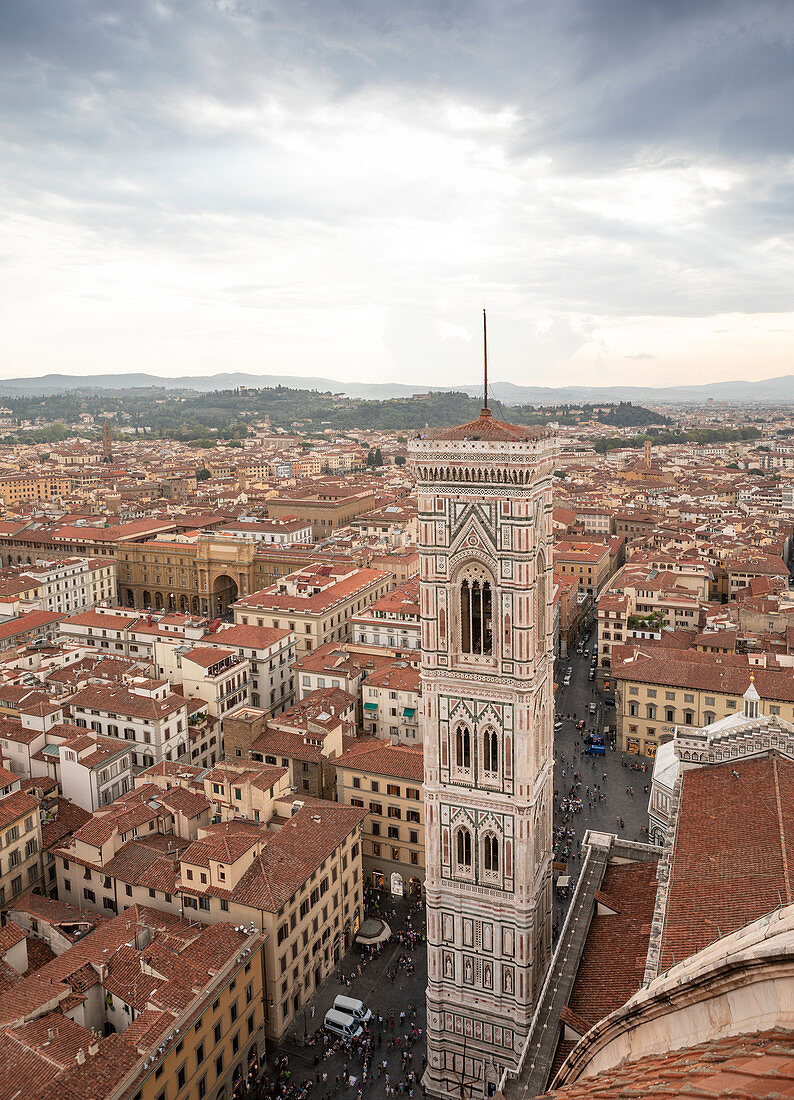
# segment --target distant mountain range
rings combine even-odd
[[[325,378],[232,373],[176,378],[170,378],[141,373],[78,376],[51,374],[40,377],[0,380],[0,395],[9,397],[51,394],[77,390],[115,390],[160,387],[171,390],[183,389],[204,392],[233,389],[242,386],[250,388],[277,387],[338,393],[354,398],[382,400],[409,396],[428,391],[422,387],[391,383],[344,383]],[[794,403],[794,374],[757,381],[727,381],[700,385],[661,387],[639,386],[577,386],[555,387],[523,386],[508,382],[493,382],[489,390],[493,397],[506,404],[553,405],[564,403],[632,401],[647,404],[671,404],[702,401],[712,398],[716,401],[751,403]],[[463,392],[475,397],[481,390],[477,386],[429,387],[435,391]]]

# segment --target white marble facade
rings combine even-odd
[[[484,418],[461,438],[462,428],[411,443],[418,492],[422,633],[422,702],[424,719],[428,946],[428,1066],[424,1089],[434,1096],[460,1095],[461,1074],[475,1097],[517,1063],[551,951],[553,767],[553,656],[551,488],[555,443],[550,431],[523,432]]]

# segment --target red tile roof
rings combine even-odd
[[[633,1060],[626,1059],[616,1066],[545,1094],[543,1100],[592,1100],[597,1097],[606,1100],[631,1097],[643,1100],[703,1100],[707,1097],[768,1098],[794,1096],[794,1034],[777,1029],[750,1035],[726,1037],[701,1044]]]
[[[657,865],[655,861],[608,865],[602,885],[596,899],[615,911],[593,916],[568,1008],[586,1022],[588,1029],[615,1009],[621,1007],[640,987],[643,980],[657,885],[656,875]]]
[[[489,410],[483,409],[478,419],[455,427],[446,428],[427,434],[431,440],[512,442],[549,438],[553,433],[550,428],[543,426],[514,425],[494,418]]]
[[[734,761],[694,769],[684,773],[662,938],[660,972],[690,956],[713,941],[740,928],[780,906],[793,902],[792,873],[794,866],[794,764],[783,757],[767,756],[757,759]]]
[[[746,656],[729,654],[717,655],[691,650],[670,652],[658,646],[650,653],[637,652],[639,646],[650,649],[644,642],[635,646],[613,646],[613,675],[615,679],[730,694],[741,697],[748,688],[751,674],[755,679],[755,685],[762,699],[794,702],[794,678],[789,667],[763,668],[750,664]]]
[[[39,804],[38,800],[22,790],[17,790],[0,799],[0,829],[5,829],[21,818],[28,814],[38,813]]]
[[[234,625],[205,636],[202,642],[254,649],[267,649],[289,637],[294,632],[285,628],[275,628],[264,626]]]
[[[359,739],[352,748],[329,762],[336,767],[405,779],[421,784],[424,778],[423,750],[421,746],[416,747],[400,745],[395,746],[376,738]]]

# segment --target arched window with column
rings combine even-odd
[[[499,768],[499,738],[496,730],[490,727],[486,727],[481,734],[482,754],[482,766],[485,773],[493,774],[498,772]]]
[[[469,563],[460,573],[457,579],[457,584],[459,595],[458,607],[459,617],[459,640],[461,652],[465,654],[488,656],[493,655],[493,625],[494,587],[492,575],[486,568],[478,563]]]
[[[535,595],[535,601],[534,616],[536,632],[536,643],[537,651],[541,652],[545,647],[546,625],[546,606],[547,602],[546,589],[546,567],[544,555],[539,553],[536,560]]]
[[[465,724],[461,722],[455,727],[454,740],[455,741],[454,752],[455,765],[458,770],[467,771],[471,770],[471,733],[469,729]]]
[[[490,877],[495,877],[499,875],[500,869],[500,847],[498,838],[491,832],[485,834],[482,844],[482,867],[484,875]]]
[[[456,863],[458,871],[466,873],[470,873],[472,868],[472,835],[470,830],[464,826],[460,826],[456,832]]]

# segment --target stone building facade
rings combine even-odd
[[[423,1085],[432,1096],[460,1095],[462,1081],[483,1094],[517,1063],[551,953],[553,765],[551,482],[556,445],[552,431],[496,422],[485,408],[479,420],[412,442],[411,456],[417,479],[421,562],[422,668],[426,812],[426,896],[428,921],[427,1070]]]

